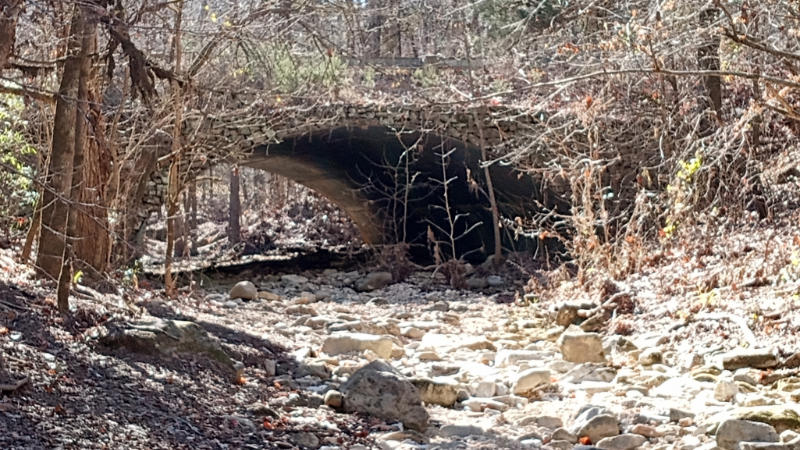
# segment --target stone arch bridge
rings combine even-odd
[[[308,187],[333,201],[351,217],[368,244],[408,242],[418,257],[428,254],[431,234],[449,252],[451,234],[456,236],[456,253],[480,260],[492,251],[494,241],[491,225],[492,221],[481,157],[481,145],[492,155],[506,155],[513,150],[529,148],[533,137],[543,129],[544,113],[506,107],[470,106],[459,104],[435,105],[318,103],[310,105],[251,105],[245,108],[210,115],[197,111],[187,112],[183,130],[183,142],[187,149],[185,171],[197,171],[223,161],[261,169],[284,176]],[[537,181],[499,160],[489,166],[501,214],[507,224],[531,217],[547,208],[567,214],[569,207],[562,199],[563,189],[541,189]],[[151,207],[161,207],[166,189],[166,158],[161,158],[162,164],[153,171],[142,202]],[[545,149],[527,150],[526,163],[545,167],[554,156]],[[510,249],[530,249],[531,242],[516,239],[506,226],[504,246]]]

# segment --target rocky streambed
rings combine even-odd
[[[596,296],[544,301],[532,295],[515,298],[511,277],[501,273],[473,277],[469,282],[479,290],[454,290],[429,273],[414,273],[405,282],[393,283],[386,273],[328,269],[287,274],[249,274],[246,280],[229,278],[182,291],[175,300],[148,289],[78,298],[73,318],[65,321],[56,313],[46,291],[32,285],[24,289],[0,287],[2,344],[9,380],[26,377],[24,386],[5,384],[0,411],[5,430],[0,439],[3,448],[103,448],[124,441],[129,448],[211,448],[438,449],[505,448],[800,449],[800,356],[790,353],[794,335],[765,335],[731,312],[701,313],[680,320],[643,289],[633,292],[623,285],[604,286]]]
[[[673,330],[625,336],[603,332],[604,324],[624,303],[617,294],[604,304],[587,301],[544,304],[508,304],[478,292],[447,289],[424,273],[415,274],[408,282],[392,284],[385,275],[328,270],[297,275],[268,275],[213,289],[190,305],[172,307],[191,309],[194,320],[237,328],[286,348],[288,359],[252,361],[238,366],[242,377],[292,387],[292,400],[282,397],[265,399],[270,411],[292,410],[296,414],[311,416],[304,408],[340,415],[353,414],[381,422],[368,433],[368,444],[354,444],[346,448],[546,448],[569,449],[581,446],[615,449],[800,448],[799,381],[796,357],[782,358],[771,348],[739,348],[683,342]],[[313,425],[305,441],[294,444],[314,448],[344,448],[314,436]],[[491,280],[502,291],[502,279]],[[264,417],[249,418],[259,424]]]

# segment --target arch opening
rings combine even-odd
[[[378,126],[354,128],[340,127],[283,140],[280,144],[260,145],[241,164],[245,166],[262,169],[285,176],[316,191],[342,208],[357,225],[365,242],[372,244],[408,243],[413,260],[433,261],[435,252],[440,252],[443,259],[463,258],[471,262],[481,262],[492,252],[494,242],[491,211],[478,149],[451,138],[415,131],[400,131]],[[493,165],[490,169],[501,214],[506,222],[537,213],[542,196],[536,183],[528,176],[523,176],[507,166]],[[529,250],[537,248],[537,239],[519,238],[506,231],[503,235],[503,246],[510,250]]]

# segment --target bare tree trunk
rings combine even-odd
[[[16,34],[17,21],[22,8],[22,0],[0,0],[0,70],[4,69],[8,65],[8,61],[14,50]]]
[[[45,187],[42,198],[42,216],[36,265],[39,275],[57,279],[61,271],[65,248],[65,239],[69,211],[67,201],[71,191],[76,138],[77,105],[75,101],[78,97],[80,89],[82,32],[85,28],[85,18],[80,8],[75,6],[69,35],[67,54],[57,99],[49,166],[44,182]]]
[[[172,274],[172,265],[175,236],[175,221],[179,203],[179,197],[181,189],[179,173],[182,154],[181,133],[183,102],[182,88],[178,82],[173,79],[172,84],[174,111],[174,121],[172,139],[172,161],[170,165],[167,198],[167,238],[165,260],[165,290],[168,297],[174,297],[177,293],[175,280]],[[180,0],[177,5],[173,42],[174,72],[179,74],[181,67],[181,24],[184,1]]]
[[[367,40],[366,44],[367,52],[367,56],[373,58],[381,56],[382,35],[385,18],[380,10],[383,5],[381,0],[369,0],[367,5],[369,9],[371,9],[368,19],[367,28]]]
[[[720,70],[719,48],[721,40],[720,34],[713,30],[713,25],[719,14],[718,8],[708,8],[700,12],[700,24],[704,34],[704,44],[698,50],[698,65],[701,70],[716,71]],[[722,103],[722,91],[721,78],[718,76],[705,76],[704,82],[709,100],[710,100],[710,105],[716,113],[718,118],[721,117]]]
[[[197,182],[193,180],[189,187],[189,225],[191,244],[191,255],[197,255],[197,228],[198,224],[197,217]]]
[[[494,241],[493,258],[493,263],[498,264],[503,260],[499,210],[496,199],[490,167],[486,164],[483,169],[487,187],[488,195],[492,217],[492,225]],[[481,108],[480,117],[475,111],[473,117],[478,131],[481,156],[481,164],[485,164],[489,159],[485,140],[483,124],[483,118],[486,114],[485,108]],[[479,93],[474,78],[471,61],[471,44],[466,30],[464,36],[466,58],[470,68],[468,72],[470,84],[473,94],[477,96]]]
[[[241,236],[240,218],[241,212],[241,205],[239,191],[239,168],[236,166],[232,166],[230,173],[230,190],[229,213],[229,221],[228,234],[229,244],[233,245],[240,242]]]

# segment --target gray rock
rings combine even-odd
[[[604,438],[618,435],[620,434],[619,423],[617,418],[610,414],[603,408],[589,405],[583,408],[575,419],[571,431],[579,438],[584,437],[588,437],[591,442],[595,443]]]
[[[648,348],[643,351],[639,356],[638,360],[641,365],[646,366],[650,366],[656,364],[661,364],[663,361],[663,356],[662,352],[658,349],[654,348]]]
[[[344,411],[349,412],[358,412],[375,416],[382,419],[392,421],[399,420],[407,427],[414,430],[424,432],[427,427],[429,415],[423,406],[419,391],[414,385],[388,364],[382,361],[373,361],[355,372],[341,387],[341,391],[344,396]]]
[[[561,377],[560,376],[559,381],[572,383],[593,382],[611,382],[615,378],[617,373],[614,369],[602,364],[594,363],[584,363],[574,367]]]
[[[412,384],[418,389],[422,401],[427,404],[434,404],[446,407],[451,407],[456,403],[458,396],[459,386],[454,383],[441,382],[432,380],[427,378],[416,378],[411,380]]]
[[[392,352],[392,340],[388,337],[359,333],[335,333],[326,338],[322,347],[322,352],[332,355],[336,355],[351,352],[360,352],[366,350],[371,350],[379,357],[385,359],[390,359]]]
[[[264,361],[264,365],[265,375],[268,377],[273,377],[276,375],[277,365],[276,361],[268,359]]]
[[[741,442],[739,445],[739,450],[796,450],[800,449],[800,445],[793,443],[779,443],[757,442]]]
[[[719,425],[716,434],[716,441],[718,446],[726,450],[736,450],[740,442],[779,442],[780,438],[774,427],[763,423],[743,420],[730,419],[723,422]]]
[[[780,435],[781,442],[788,443],[800,443],[800,433],[793,430],[784,430]]]
[[[317,436],[309,432],[301,432],[303,431],[289,434],[289,438],[291,442],[300,447],[309,448],[315,448],[319,447],[320,442]]]
[[[504,281],[502,277],[495,275],[491,275],[487,277],[487,282],[489,286],[496,287],[502,286],[504,283]]]
[[[331,377],[331,371],[325,363],[320,361],[311,361],[310,363],[302,362],[298,365],[298,369],[295,375],[298,378],[310,375],[325,381]]]
[[[467,278],[466,283],[468,289],[482,289],[487,287],[489,283],[486,278],[478,276]]]
[[[513,350],[505,349],[497,352],[495,359],[495,367],[506,367],[518,364],[523,361],[543,360],[551,358],[553,353],[533,350]]]
[[[733,370],[745,367],[750,367],[764,369],[776,367],[779,363],[778,357],[772,351],[764,349],[748,350],[735,350],[722,355],[722,363],[725,370]]]
[[[554,441],[564,441],[573,444],[578,441],[578,437],[564,428],[558,428],[553,431],[551,438]]]
[[[281,281],[287,284],[299,285],[304,284],[308,282],[308,278],[299,275],[291,274],[286,274],[281,276]]]
[[[630,450],[638,448],[644,444],[647,440],[644,436],[636,434],[622,434],[617,436],[607,437],[602,439],[596,443],[596,447],[601,449],[618,450]]]
[[[482,428],[472,425],[463,425],[449,424],[441,427],[438,434],[444,437],[457,437],[478,436],[484,434],[484,430]]]
[[[578,313],[581,310],[590,310],[597,306],[588,302],[579,302],[565,302],[559,306],[556,315],[556,324],[562,327],[567,327],[572,324],[576,324],[580,323],[582,319]]]
[[[485,398],[469,398],[461,403],[462,405],[472,411],[477,412],[481,412],[487,409],[491,409],[499,411],[505,411],[509,409],[509,405],[505,403],[501,402],[497,400]]]
[[[543,385],[547,385],[551,383],[551,373],[548,369],[538,368],[534,368],[521,372],[518,376],[513,386],[512,392],[515,394],[520,395],[527,393],[536,388]]]
[[[337,409],[341,408],[343,404],[343,398],[344,398],[342,393],[336,390],[330,390],[325,393],[323,401],[324,401],[324,404],[332,408]]]
[[[274,293],[269,291],[259,291],[256,296],[260,299],[270,301],[277,301],[281,299],[280,295]]]
[[[601,336],[596,333],[586,333],[567,330],[560,337],[557,342],[563,356],[564,360],[577,363],[592,362],[605,362],[605,358]]]
[[[113,321],[106,322],[107,333],[99,339],[101,343],[112,348],[125,348],[131,351],[152,355],[170,356],[174,353],[182,353],[202,354],[235,370],[235,363],[225,352],[217,340],[206,332],[201,326],[193,322],[177,320],[165,320],[157,318],[151,318],[135,322]]]
[[[252,282],[248,281],[240,281],[234,285],[231,289],[229,293],[229,298],[234,299],[238,299],[253,300],[258,298],[258,291],[256,287]]]
[[[225,425],[230,429],[243,428],[252,431],[256,429],[256,425],[249,419],[241,416],[235,415],[226,415],[222,417],[225,421]]]
[[[715,386],[714,393],[714,398],[719,401],[724,402],[729,402],[734,399],[734,398],[738,392],[738,386],[735,382],[723,380],[719,380]]]
[[[560,417],[550,416],[530,416],[522,419],[515,424],[521,426],[525,426],[534,425],[542,428],[554,430],[563,427],[563,422]]]
[[[355,289],[360,292],[370,291],[382,288],[392,283],[393,279],[391,273],[382,271],[374,272],[368,274],[356,283]]]
[[[683,410],[676,408],[669,408],[669,420],[673,422],[677,422],[684,418],[694,418],[695,414],[691,412]]]
[[[484,381],[479,382],[472,386],[472,391],[474,396],[479,397],[490,397],[494,396],[497,391],[497,383],[490,381]]]

